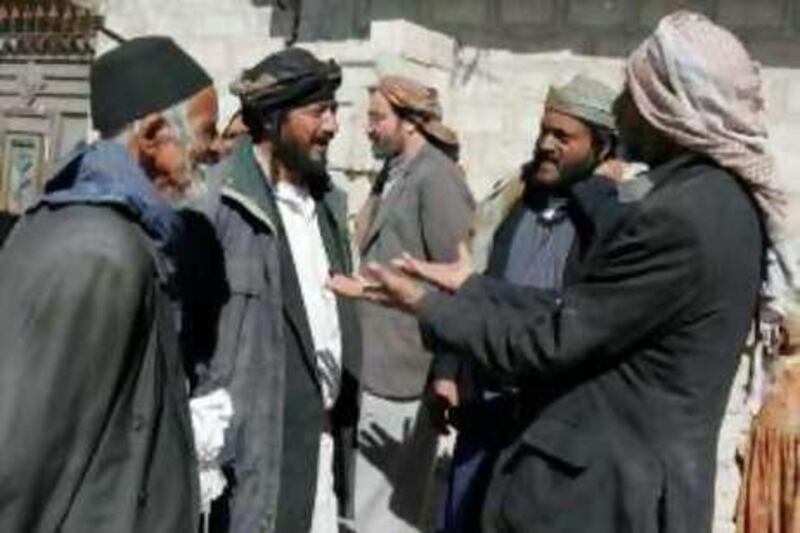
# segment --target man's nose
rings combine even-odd
[[[542,134],[538,140],[537,145],[537,150],[546,153],[555,151],[557,144],[554,136],[550,134]]]
[[[323,114],[323,118],[322,127],[323,131],[333,136],[338,132],[339,126],[337,115],[333,110],[328,110]]]

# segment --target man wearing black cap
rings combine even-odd
[[[196,70],[196,63],[190,63],[182,56],[160,53],[165,38],[146,38],[132,41],[95,65],[91,84],[92,104],[92,120],[101,137],[122,142],[135,152],[137,159],[160,194],[172,202],[179,200],[196,187],[199,179],[196,171],[199,165],[208,165],[216,162],[221,152],[216,126],[218,111],[217,95],[211,80],[205,72]],[[188,96],[177,102],[172,102],[173,87],[179,88],[179,92],[187,92]],[[116,75],[124,70],[124,75]]]
[[[209,98],[210,77],[182,50],[168,38],[148,37],[130,40],[96,60],[91,72],[93,119],[103,139],[72,154],[48,182],[44,197],[22,217],[0,257],[0,476],[0,531],[197,532],[197,476],[187,404],[185,378],[175,339],[172,268],[178,237],[176,215],[153,186],[164,176],[176,177],[204,151],[197,142],[185,144],[179,125],[198,126],[207,120],[203,105],[184,121],[167,116],[180,104]]]
[[[212,508],[212,523],[224,530],[239,532],[338,532],[340,518],[350,517],[352,466],[360,358],[360,334],[353,304],[338,299],[324,286],[331,271],[346,272],[350,269],[344,195],[332,187],[326,169],[327,147],[338,129],[334,94],[341,81],[340,69],[333,61],[323,62],[302,49],[290,48],[271,55],[241,75],[231,89],[241,99],[243,119],[250,134],[238,141],[231,155],[212,171],[204,209],[213,223],[225,257],[226,278],[231,292],[219,316],[218,337],[210,363],[199,369],[198,395],[222,386],[232,397],[233,417],[222,455],[228,459],[229,493]]]

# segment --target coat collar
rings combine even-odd
[[[131,158],[124,146],[110,141],[99,141],[74,151],[64,160],[47,182],[45,194],[32,210],[42,205],[90,204],[115,206],[129,214],[167,256],[174,258],[180,234],[180,220],[171,206],[159,196],[152,184],[137,162]]]
[[[262,172],[253,154],[253,144],[249,136],[244,136],[235,146],[233,151],[229,158],[222,163],[220,186],[220,195],[238,204],[252,216],[267,226],[271,233],[276,233],[279,226],[279,217],[274,202],[271,197],[272,193],[268,178]]]
[[[272,233],[276,233],[280,223],[280,217],[273,196],[274,192],[269,177],[265,174],[254,155],[254,144],[249,136],[244,136],[236,145],[229,159],[222,163],[226,167],[221,171],[220,194],[238,204],[254,217],[266,225]],[[331,216],[341,234],[346,235],[346,196],[334,187],[319,203]]]

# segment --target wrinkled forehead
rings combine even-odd
[[[540,122],[540,126],[542,130],[551,131],[561,131],[571,134],[575,134],[588,133],[591,127],[591,125],[578,117],[561,109],[548,107],[545,110]]]

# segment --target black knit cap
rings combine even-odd
[[[212,80],[201,66],[170,38],[161,36],[150,36],[131,39],[96,59],[91,67],[90,80],[92,120],[96,129],[102,132],[114,132],[127,124],[148,114],[164,110],[186,99],[212,84]]]

